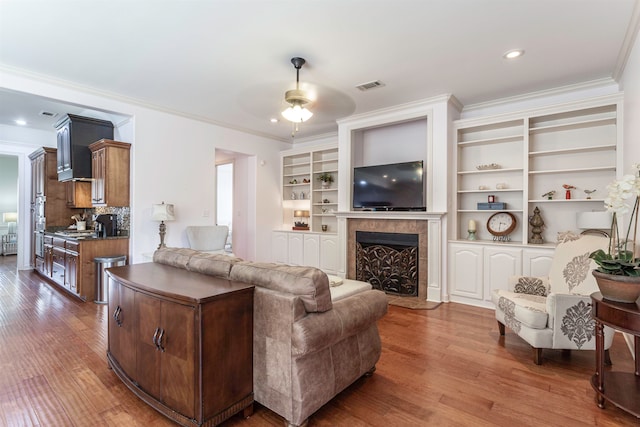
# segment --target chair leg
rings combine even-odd
[[[498,321],[499,333],[502,336],[506,335],[505,334],[505,325]]]
[[[612,361],[611,361],[609,349],[606,349],[604,353],[604,364],[607,366],[612,366]]]
[[[542,348],[533,348],[533,360],[536,365],[541,365],[542,363]]]

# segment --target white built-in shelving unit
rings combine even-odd
[[[505,286],[510,275],[547,275],[559,233],[569,231],[580,233],[576,223],[576,215],[580,212],[603,211],[607,185],[619,177],[622,160],[622,95],[615,94],[587,100],[497,116],[459,120],[455,122],[456,145],[452,168],[455,196],[451,217],[448,263],[451,301],[491,307],[491,290]],[[510,236],[510,242],[496,242],[485,226],[490,216],[499,211],[511,212],[517,218],[517,226]],[[531,228],[529,221],[537,206],[544,221],[541,244],[531,242]],[[492,210],[478,209],[478,203],[486,203],[490,194],[498,202],[506,203],[506,209]],[[467,240],[470,219],[477,224],[476,241]],[[566,198],[565,184],[577,187],[570,191],[572,197]],[[477,166],[499,164],[495,169],[479,170]],[[550,191],[556,191],[551,200],[542,196]],[[584,190],[595,190],[588,199]]]

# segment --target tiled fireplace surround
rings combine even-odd
[[[356,231],[361,231],[387,233],[418,234],[418,298],[426,299],[427,295],[427,276],[428,266],[427,262],[428,256],[427,222],[419,220],[389,219],[350,219],[347,223],[347,277],[356,277]]]
[[[418,269],[418,299],[439,302],[443,301],[442,292],[442,241],[441,237],[443,213],[429,212],[366,212],[342,211],[335,213],[339,220],[339,234],[345,243],[345,274],[347,278],[356,278],[356,231],[366,231],[392,233],[409,233],[418,235],[419,264]]]

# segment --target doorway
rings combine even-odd
[[[216,165],[216,221],[217,225],[226,225],[229,229],[229,234],[225,249],[228,252],[232,252],[233,246],[232,236],[233,224],[233,197],[234,183],[233,179],[234,163],[232,162],[221,163]]]

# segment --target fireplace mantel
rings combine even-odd
[[[352,218],[369,219],[390,219],[413,220],[434,220],[439,221],[447,213],[440,212],[408,211],[341,211],[335,212],[336,218],[344,218],[348,219]]]
[[[443,250],[442,233],[443,221],[446,214],[442,212],[402,211],[339,211],[335,213],[338,221],[338,233],[343,244],[341,258],[347,262],[343,270],[348,278],[355,273],[355,260],[351,257],[355,256],[355,242],[351,235],[348,224],[352,223],[362,225],[367,231],[383,231],[396,232],[400,229],[424,230],[421,234],[427,243],[423,246],[421,258],[426,257],[425,264],[421,264],[426,271],[426,282],[421,285],[426,287],[426,299],[423,293],[421,297],[430,301],[439,302],[443,301],[442,270]]]

